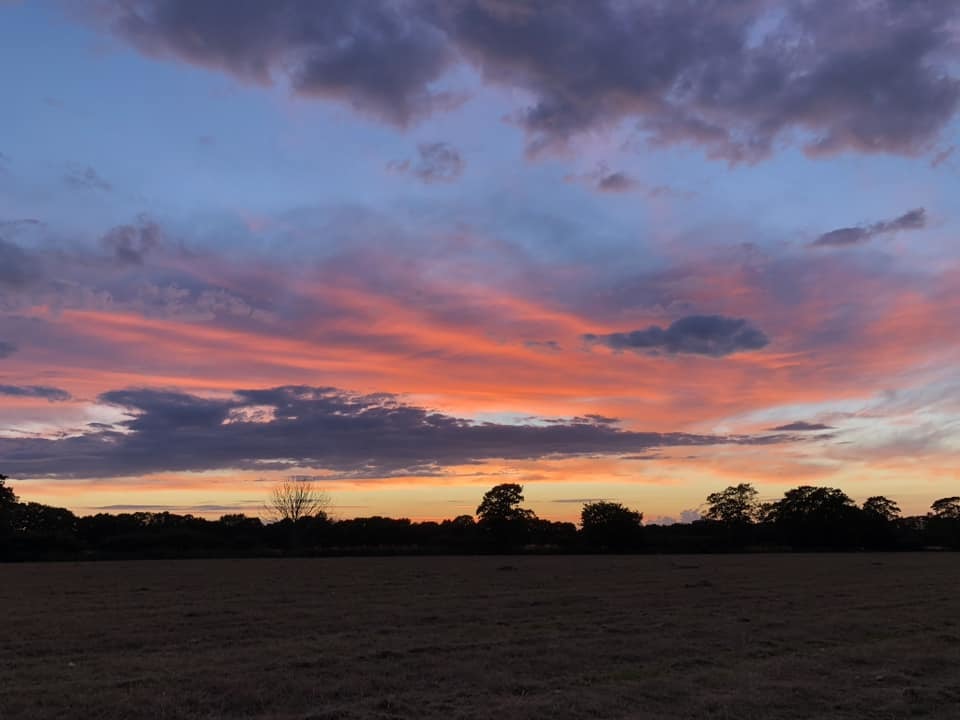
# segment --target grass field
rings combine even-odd
[[[318,559],[131,562],[0,566],[0,719],[43,718],[619,718],[960,718],[960,554],[852,555],[831,555]]]

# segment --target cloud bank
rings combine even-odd
[[[957,3],[882,0],[840,4],[831,0],[761,0],[706,4],[692,0],[576,1],[399,0],[392,3],[296,0],[241,4],[231,0],[107,0],[94,20],[145,53],[219,70],[246,82],[264,85],[285,82],[295,94],[338,100],[369,116],[401,127],[461,103],[464,94],[443,87],[450,70],[466,62],[488,84],[524,91],[531,102],[515,108],[511,119],[527,133],[529,154],[561,148],[574,136],[627,123],[654,145],[688,143],[704,147],[708,155],[734,162],[755,162],[771,154],[776,146],[798,141],[812,157],[846,151],[915,154],[930,151],[960,103],[960,80],[955,76],[959,45],[951,28],[960,14]]]
[[[431,474],[444,467],[500,459],[514,460],[645,451],[653,447],[784,442],[783,436],[724,436],[620,430],[609,418],[586,417],[525,424],[474,422],[407,404],[388,394],[358,395],[333,388],[285,386],[259,390],[240,390],[227,399],[209,399],[185,393],[143,389],[113,391],[102,394],[99,402],[124,409],[130,417],[113,429],[93,428],[93,432],[56,439],[30,438],[0,438],[0,454],[4,459],[4,471],[20,477],[99,477],[126,476],[166,471],[197,471],[228,468],[269,470],[299,467],[329,470],[351,477],[376,477],[412,473]]]

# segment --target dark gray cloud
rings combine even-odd
[[[110,183],[100,176],[94,168],[88,166],[79,168],[72,168],[64,177],[64,181],[68,184],[77,188],[104,191],[109,191],[113,188]]]
[[[811,423],[803,421],[797,421],[791,423],[769,428],[773,432],[796,432],[811,431],[830,430],[835,428],[831,426],[819,423]]]
[[[457,150],[446,142],[434,142],[418,144],[418,157],[415,161],[405,160],[401,162],[390,162],[387,168],[395,172],[409,174],[423,182],[428,184],[441,182],[446,183],[453,182],[460,178],[465,168],[466,164]]]
[[[673,322],[668,327],[654,326],[626,333],[596,334],[585,334],[584,339],[589,343],[602,344],[616,351],[630,350],[655,354],[694,354],[721,357],[738,352],[761,349],[770,343],[767,335],[742,318],[732,318],[719,315],[691,315]]]
[[[656,447],[789,442],[784,436],[721,436],[622,430],[608,418],[578,418],[545,424],[478,423],[402,403],[389,394],[357,395],[335,389],[297,386],[237,391],[231,399],[210,399],[177,392],[138,389],[108,392],[99,401],[125,409],[131,416],[117,429],[103,429],[57,439],[31,438],[0,438],[0,455],[4,460],[4,471],[17,476],[112,477],[163,471],[197,471],[220,468],[257,469],[285,469],[297,467],[331,470],[349,478],[432,472],[447,466],[497,459],[534,459],[544,457],[642,452]]]
[[[347,0],[276,0],[269,2],[226,0],[160,0],[154,1],[102,3],[101,18],[110,24],[112,30],[149,55],[175,58],[227,72],[246,82],[268,85],[283,77],[295,92],[302,95],[333,98],[347,103],[358,110],[401,126],[457,102],[457,97],[428,87],[448,68],[454,54],[444,34],[431,17],[427,4],[400,0],[388,3]]]
[[[876,0],[854,3],[813,0],[710,3],[687,0],[587,3],[528,2],[524,3],[461,2],[451,16],[457,44],[489,82],[524,87],[536,100],[515,117],[531,136],[531,152],[562,145],[575,133],[609,127],[625,119],[636,119],[639,130],[654,144],[689,142],[705,146],[709,154],[733,161],[755,161],[768,155],[777,144],[800,138],[807,152],[814,155],[846,151],[914,153],[927,148],[957,110],[960,85],[951,71],[957,48],[949,23],[959,8],[952,3]]]
[[[17,346],[11,342],[7,341],[0,340],[0,359],[8,357],[17,351]]]
[[[32,385],[4,385],[0,384],[0,396],[7,396],[45,399],[51,402],[64,402],[71,399],[71,395],[67,392],[61,389],[55,387]]]
[[[877,236],[904,230],[921,229],[926,226],[926,213],[924,208],[917,208],[909,211],[898,217],[889,220],[881,221],[870,224],[836,229],[821,235],[810,244],[815,247],[840,247],[865,243]]]
[[[957,42],[952,27],[960,13],[960,5],[946,0],[864,0],[855,4],[827,0],[740,0],[704,3],[697,0],[560,0],[397,0],[393,2],[278,0],[268,3],[231,0],[105,0],[97,19],[145,53],[218,69],[250,83],[270,84],[283,77],[298,94],[334,98],[399,126],[457,103],[458,95],[435,89],[436,82],[457,62],[472,64],[485,82],[524,90],[533,100],[515,113],[513,120],[527,131],[531,153],[564,145],[573,136],[630,121],[652,144],[694,143],[729,161],[757,161],[780,145],[799,140],[811,156],[848,150],[912,154],[929,150],[958,108],[960,85],[956,76]]]
[[[596,184],[596,188],[603,192],[612,192],[616,193],[629,191],[634,189],[637,185],[636,181],[626,174],[622,172],[614,172],[600,178]]]
[[[596,169],[590,172],[566,175],[565,181],[579,183],[599,193],[620,194],[634,192],[640,193],[652,199],[664,197],[689,197],[691,193],[680,191],[665,185],[650,185],[623,171],[614,171],[601,163]]]
[[[120,265],[142,265],[145,257],[150,252],[160,247],[162,242],[162,235],[160,227],[155,223],[148,221],[143,221],[138,226],[130,225],[116,226],[106,233],[101,240],[103,247],[111,253],[115,262]]]

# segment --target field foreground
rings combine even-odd
[[[0,566],[0,718],[258,718],[264,720],[358,718],[758,718],[960,718],[960,556],[954,554],[828,555],[497,557],[170,561]]]

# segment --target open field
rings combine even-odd
[[[713,718],[959,718],[960,708],[960,554],[833,555],[444,558],[172,561],[0,566],[0,715],[4,720],[46,718],[528,718],[642,717]]]

